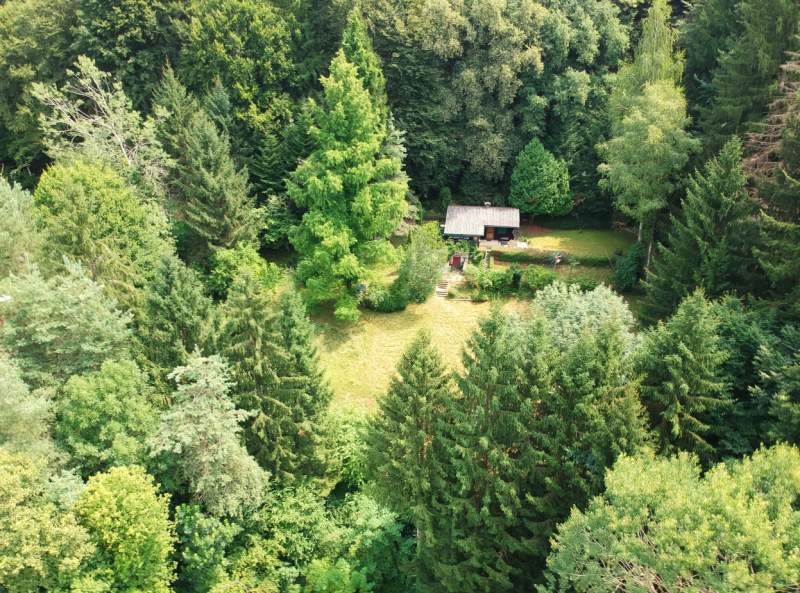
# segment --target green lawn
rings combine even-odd
[[[360,412],[368,412],[374,409],[377,396],[385,392],[402,352],[420,329],[425,328],[431,332],[433,344],[437,347],[447,364],[454,368],[459,366],[460,354],[466,339],[476,327],[479,319],[489,313],[491,303],[473,303],[432,297],[422,304],[412,304],[403,312],[386,314],[363,311],[360,321],[353,323],[338,322],[330,314],[312,316],[319,332],[317,343],[322,363],[334,392],[333,407],[350,409]],[[520,303],[509,301],[504,307],[519,307]]]
[[[610,257],[618,250],[626,251],[635,240],[633,235],[626,232],[611,230],[561,230],[551,229],[530,225],[525,225],[519,231],[520,238],[527,240],[531,249],[549,251],[562,251],[579,256],[601,256]]]

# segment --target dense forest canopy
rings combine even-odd
[[[610,593],[620,591],[789,593],[800,588],[800,4],[793,0],[0,0],[0,593]],[[523,222],[477,237],[443,233],[450,205],[509,207]]]

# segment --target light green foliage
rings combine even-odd
[[[26,593],[43,590],[58,593],[67,593],[76,582],[94,548],[85,530],[77,524],[73,516],[50,500],[47,481],[46,460],[31,454],[10,452],[0,446],[0,587],[9,593]]]
[[[208,285],[211,291],[218,297],[225,297],[232,286],[240,276],[250,276],[265,290],[274,289],[283,276],[283,272],[277,265],[262,258],[254,246],[250,244],[240,244],[230,249],[218,249],[213,253],[211,263],[212,268],[208,278]]]
[[[370,453],[367,441],[368,421],[365,417],[342,410],[328,410],[322,418],[321,423],[322,439],[319,455],[324,459],[326,469],[328,474],[336,484],[341,483],[352,491],[362,488],[368,481],[367,471],[368,457]]]
[[[177,588],[182,591],[197,593],[207,593],[214,585],[226,579],[226,568],[229,562],[225,554],[233,539],[242,530],[239,526],[204,514],[198,505],[179,505],[176,510],[175,516],[178,546],[180,550]]]
[[[156,138],[155,123],[152,118],[143,118],[141,114],[134,110],[119,81],[99,69],[91,59],[81,55],[75,64],[76,70],[69,72],[69,78],[61,89],[41,83],[33,84],[33,96],[48,110],[40,119],[48,155],[53,158],[66,157],[76,154],[88,160],[106,162],[114,169],[123,174],[152,197],[161,195],[164,177],[171,162]]]
[[[620,296],[606,286],[602,285],[586,293],[574,285],[568,285],[556,281],[538,291],[532,304],[533,315],[541,315],[545,320],[548,335],[557,348],[570,347],[582,333],[595,333],[608,324],[614,324],[620,328],[628,351],[633,350],[639,342],[634,334],[635,320],[626,303]]]
[[[796,448],[785,446],[763,449],[742,461],[717,466],[702,477],[698,463],[686,454],[667,459],[655,457],[651,454],[622,458],[606,478],[606,493],[593,499],[585,511],[574,510],[569,520],[560,526],[548,564],[549,571],[547,591],[557,592],[578,591],[605,593],[622,590],[632,591],[663,590],[678,593],[696,591],[772,593],[793,588],[800,579],[797,559],[800,486],[800,454]]]
[[[18,276],[13,275],[0,282],[0,293],[11,296],[10,302],[0,304],[0,313],[5,321],[0,327],[0,343],[13,357],[19,366],[23,379],[33,388],[64,381],[72,375],[97,370],[104,361],[110,358],[127,359],[131,336],[128,326],[130,316],[118,310],[115,301],[104,294],[103,288],[90,279],[78,264],[68,263],[64,273],[44,279],[37,269],[31,269]]]
[[[760,380],[753,390],[753,394],[762,408],[768,410],[771,418],[768,435],[772,442],[784,441],[795,444],[800,436],[800,331],[796,325],[785,325],[775,339],[769,340],[759,348],[754,361]]]
[[[683,69],[682,57],[674,53],[675,31],[669,26],[670,8],[665,0],[656,0],[648,11],[634,61],[619,70],[610,100],[611,137],[598,147],[605,162],[601,166],[605,184],[614,192],[616,207],[624,214],[633,218],[640,223],[640,241],[642,225],[651,225],[656,214],[666,206],[669,193],[675,188],[675,176],[687,163],[689,155],[698,148],[698,143],[686,131],[689,121],[686,115],[686,103],[682,90],[678,85]]]
[[[246,148],[253,149],[262,134],[280,131],[291,113],[291,101],[285,89],[293,83],[291,24],[286,17],[288,13],[270,3],[245,0],[193,0],[187,6],[188,20],[177,26],[182,49],[178,66],[179,75],[193,91],[200,92],[210,88],[216,79],[230,91],[234,118],[245,128]]]
[[[12,360],[0,353],[0,446],[9,450],[48,456],[53,453],[49,435],[49,427],[52,416],[50,399],[47,393],[37,392],[31,393],[28,387],[23,381],[19,370]]]
[[[746,190],[746,178],[741,166],[741,144],[735,139],[727,143],[718,157],[708,162],[702,172],[696,172],[689,181],[680,217],[672,217],[672,227],[666,245],[661,245],[646,280],[648,297],[643,309],[645,316],[652,320],[671,314],[682,298],[701,286],[709,297],[717,297],[730,291],[747,292],[753,289],[756,262],[750,252],[756,240],[757,227],[752,223],[756,208]]]
[[[295,212],[288,199],[284,196],[271,195],[267,198],[263,208],[265,226],[261,235],[261,239],[264,245],[275,248],[283,248],[288,247],[291,229],[300,222],[299,215]]]
[[[293,229],[290,240],[302,257],[296,272],[307,288],[306,295],[311,304],[335,300],[335,314],[342,319],[358,318],[356,286],[366,279],[371,265],[386,258],[392,247],[386,239],[399,224],[406,210],[405,196],[406,184],[396,178],[401,166],[400,160],[379,156],[384,127],[353,65],[340,52],[331,63],[330,75],[322,80],[324,95],[323,105],[315,111],[315,127],[311,129],[319,147],[293,173],[288,184],[288,194],[296,204],[308,209],[299,226]]]
[[[740,28],[720,54],[711,85],[713,95],[711,105],[701,110],[700,123],[710,150],[718,150],[732,134],[740,134],[752,129],[752,124],[763,117],[778,88],[777,83],[781,65],[785,62],[787,52],[800,50],[800,6],[792,0],[741,0],[736,10]]]
[[[726,356],[717,334],[718,323],[710,303],[705,298],[701,288],[683,300],[673,316],[649,331],[637,356],[637,372],[642,375],[642,398],[658,437],[661,450],[668,452],[683,450],[709,455],[714,453],[705,436],[709,429],[707,422],[708,414],[727,405],[727,389],[721,379],[721,368]]]
[[[403,252],[398,273],[397,283],[401,285],[410,299],[415,302],[422,303],[433,294],[437,282],[441,279],[447,257],[447,247],[442,237],[438,224],[432,222],[412,229],[409,235],[409,240]]]
[[[557,278],[557,274],[553,271],[537,265],[529,265],[522,270],[520,278],[520,288],[530,294],[535,294],[540,290],[554,283]]]
[[[159,388],[166,386],[166,377],[175,367],[185,365],[191,352],[196,349],[207,350],[213,341],[216,325],[217,312],[210,298],[205,294],[203,285],[197,273],[188,267],[175,256],[163,256],[154,273],[154,278],[146,288],[142,305],[136,318],[135,333],[139,350],[144,357],[143,367],[151,376]]]
[[[167,496],[159,494],[153,479],[137,466],[112,468],[106,473],[93,475],[76,502],[73,511],[80,525],[86,529],[97,549],[90,563],[92,576],[106,586],[102,590],[130,592],[149,591],[156,593],[168,593],[174,576],[174,566],[170,559],[174,544],[174,527],[169,518]]]
[[[303,593],[368,593],[371,589],[364,574],[352,568],[346,560],[340,559],[334,563],[328,560],[312,560],[306,575],[306,584],[303,589]]]
[[[4,178],[0,176],[0,278],[4,277],[11,273],[19,273],[26,263],[30,263],[38,259],[42,238],[37,230],[34,203],[30,193],[14,183],[10,183]]]
[[[572,208],[572,200],[569,190],[569,173],[564,162],[555,158],[544,147],[539,140],[535,138],[529,142],[517,157],[511,177],[511,185],[509,197],[509,204],[520,209],[525,214],[540,214],[558,216],[568,214]]]
[[[154,395],[143,372],[131,361],[106,361],[97,372],[71,377],[60,391],[56,405],[57,419],[54,436],[58,445],[68,453],[71,465],[77,466],[83,475],[88,476],[111,466],[131,465],[144,462],[146,458],[145,440],[155,427],[158,415],[153,405]]]
[[[169,480],[176,488],[183,488],[213,516],[238,517],[256,507],[262,502],[269,475],[263,472],[240,444],[241,422],[250,415],[246,412],[237,410],[228,395],[229,384],[227,367],[217,355],[205,358],[192,354],[187,365],[176,369],[171,376],[177,384],[171,408],[162,414],[159,426],[148,442],[151,454],[161,462]]]
[[[360,8],[356,7],[349,12],[342,36],[342,50],[347,61],[356,67],[358,76],[364,87],[371,96],[375,110],[385,119],[388,115],[386,87],[380,59],[375,52],[364,22],[359,12]]]
[[[43,253],[50,267],[59,269],[63,257],[80,262],[98,282],[102,283],[119,302],[131,306],[138,305],[140,292],[155,270],[161,257],[173,251],[166,218],[158,205],[145,199],[111,167],[101,162],[91,163],[82,159],[54,164],[42,176],[34,194],[37,210],[38,225],[44,238]]]

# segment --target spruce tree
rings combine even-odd
[[[246,168],[237,168],[231,156],[228,134],[220,133],[208,115],[202,110],[193,114],[186,137],[185,161],[178,164],[176,185],[179,191],[182,202],[180,213],[181,218],[192,231],[208,243],[209,248],[230,248],[240,241],[248,242],[256,238],[261,222],[261,214],[249,194],[248,173]]]
[[[184,151],[186,140],[185,136],[190,127],[193,115],[201,108],[198,101],[189,93],[184,85],[179,81],[171,67],[167,66],[164,71],[162,79],[154,92],[153,101],[154,108],[161,110],[156,129],[157,137],[164,149],[173,159],[180,160],[185,156]]]
[[[249,167],[253,182],[254,189],[259,201],[263,202],[270,196],[284,193],[285,189],[283,179],[285,172],[280,143],[274,134],[266,133],[261,141],[256,154]]]
[[[444,429],[443,420],[453,397],[451,377],[436,349],[432,346],[429,332],[421,331],[406,349],[397,367],[397,374],[393,379],[386,394],[379,401],[379,410],[369,433],[370,471],[382,500],[401,516],[408,516],[415,527],[417,550],[415,571],[420,590],[425,590],[431,579],[429,567],[434,550],[430,541],[434,526],[434,498],[442,491],[447,473],[442,464],[448,463],[443,448]]]
[[[643,307],[643,316],[653,321],[671,314],[683,298],[693,292],[695,288],[702,287],[708,296],[716,297],[730,291],[742,292],[756,288],[754,277],[757,271],[756,263],[750,252],[757,239],[757,229],[753,221],[756,209],[747,192],[746,180],[741,163],[742,150],[740,142],[735,138],[728,142],[719,155],[706,164],[703,171],[697,171],[690,179],[680,215],[672,217],[672,227],[666,242],[660,245],[646,279],[647,298]]]
[[[456,378],[461,395],[453,400],[447,412],[451,425],[443,442],[444,454],[450,458],[451,468],[437,502],[432,540],[435,544],[432,566],[433,574],[443,590],[462,593],[482,591],[511,591],[525,569],[525,560],[532,552],[529,533],[530,509],[526,501],[525,483],[534,467],[529,436],[529,421],[532,416],[531,402],[523,399],[518,389],[517,352],[509,322],[499,309],[494,309],[469,340],[463,356],[464,373]]]
[[[636,367],[642,378],[642,397],[658,439],[661,450],[668,453],[683,450],[701,454],[707,458],[715,454],[706,437],[710,427],[707,422],[708,414],[721,409],[728,404],[726,387],[721,380],[721,368],[726,356],[717,334],[717,322],[710,303],[706,301],[702,289],[698,289],[683,300],[673,316],[665,322],[661,322],[646,335],[644,343],[636,358]]]
[[[277,315],[273,299],[253,277],[242,275],[232,289],[226,304],[227,315],[222,332],[222,351],[231,364],[237,406],[253,413],[246,425],[246,440],[249,450],[262,466],[270,472],[276,481],[285,483],[294,481],[315,471],[314,449],[319,433],[318,423],[330,400],[330,390],[322,375],[313,342],[313,331],[302,304],[296,294],[284,295],[280,300]]]
[[[166,385],[166,375],[174,369],[187,363],[189,354],[198,349],[203,352],[213,340],[215,312],[212,300],[205,294],[203,285],[196,272],[189,268],[175,256],[164,256],[153,280],[146,288],[143,305],[136,318],[136,336],[145,361],[144,366],[158,385]]]

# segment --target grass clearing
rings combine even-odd
[[[562,251],[578,256],[612,257],[616,251],[626,251],[635,241],[635,237],[628,232],[612,230],[567,230],[549,229],[532,225],[523,225],[519,232],[520,237],[527,241],[531,249],[546,251]]]
[[[334,392],[332,407],[366,413],[375,409],[377,397],[385,392],[394,373],[396,365],[406,347],[420,329],[428,329],[431,333],[432,341],[448,365],[455,369],[460,366],[460,356],[465,341],[477,326],[478,320],[490,311],[491,303],[475,303],[432,297],[422,304],[411,304],[405,311],[387,314],[364,311],[359,321],[354,323],[339,322],[329,312],[311,316],[319,331],[317,342],[321,361]],[[524,307],[524,302],[506,301],[503,306],[510,309]]]

